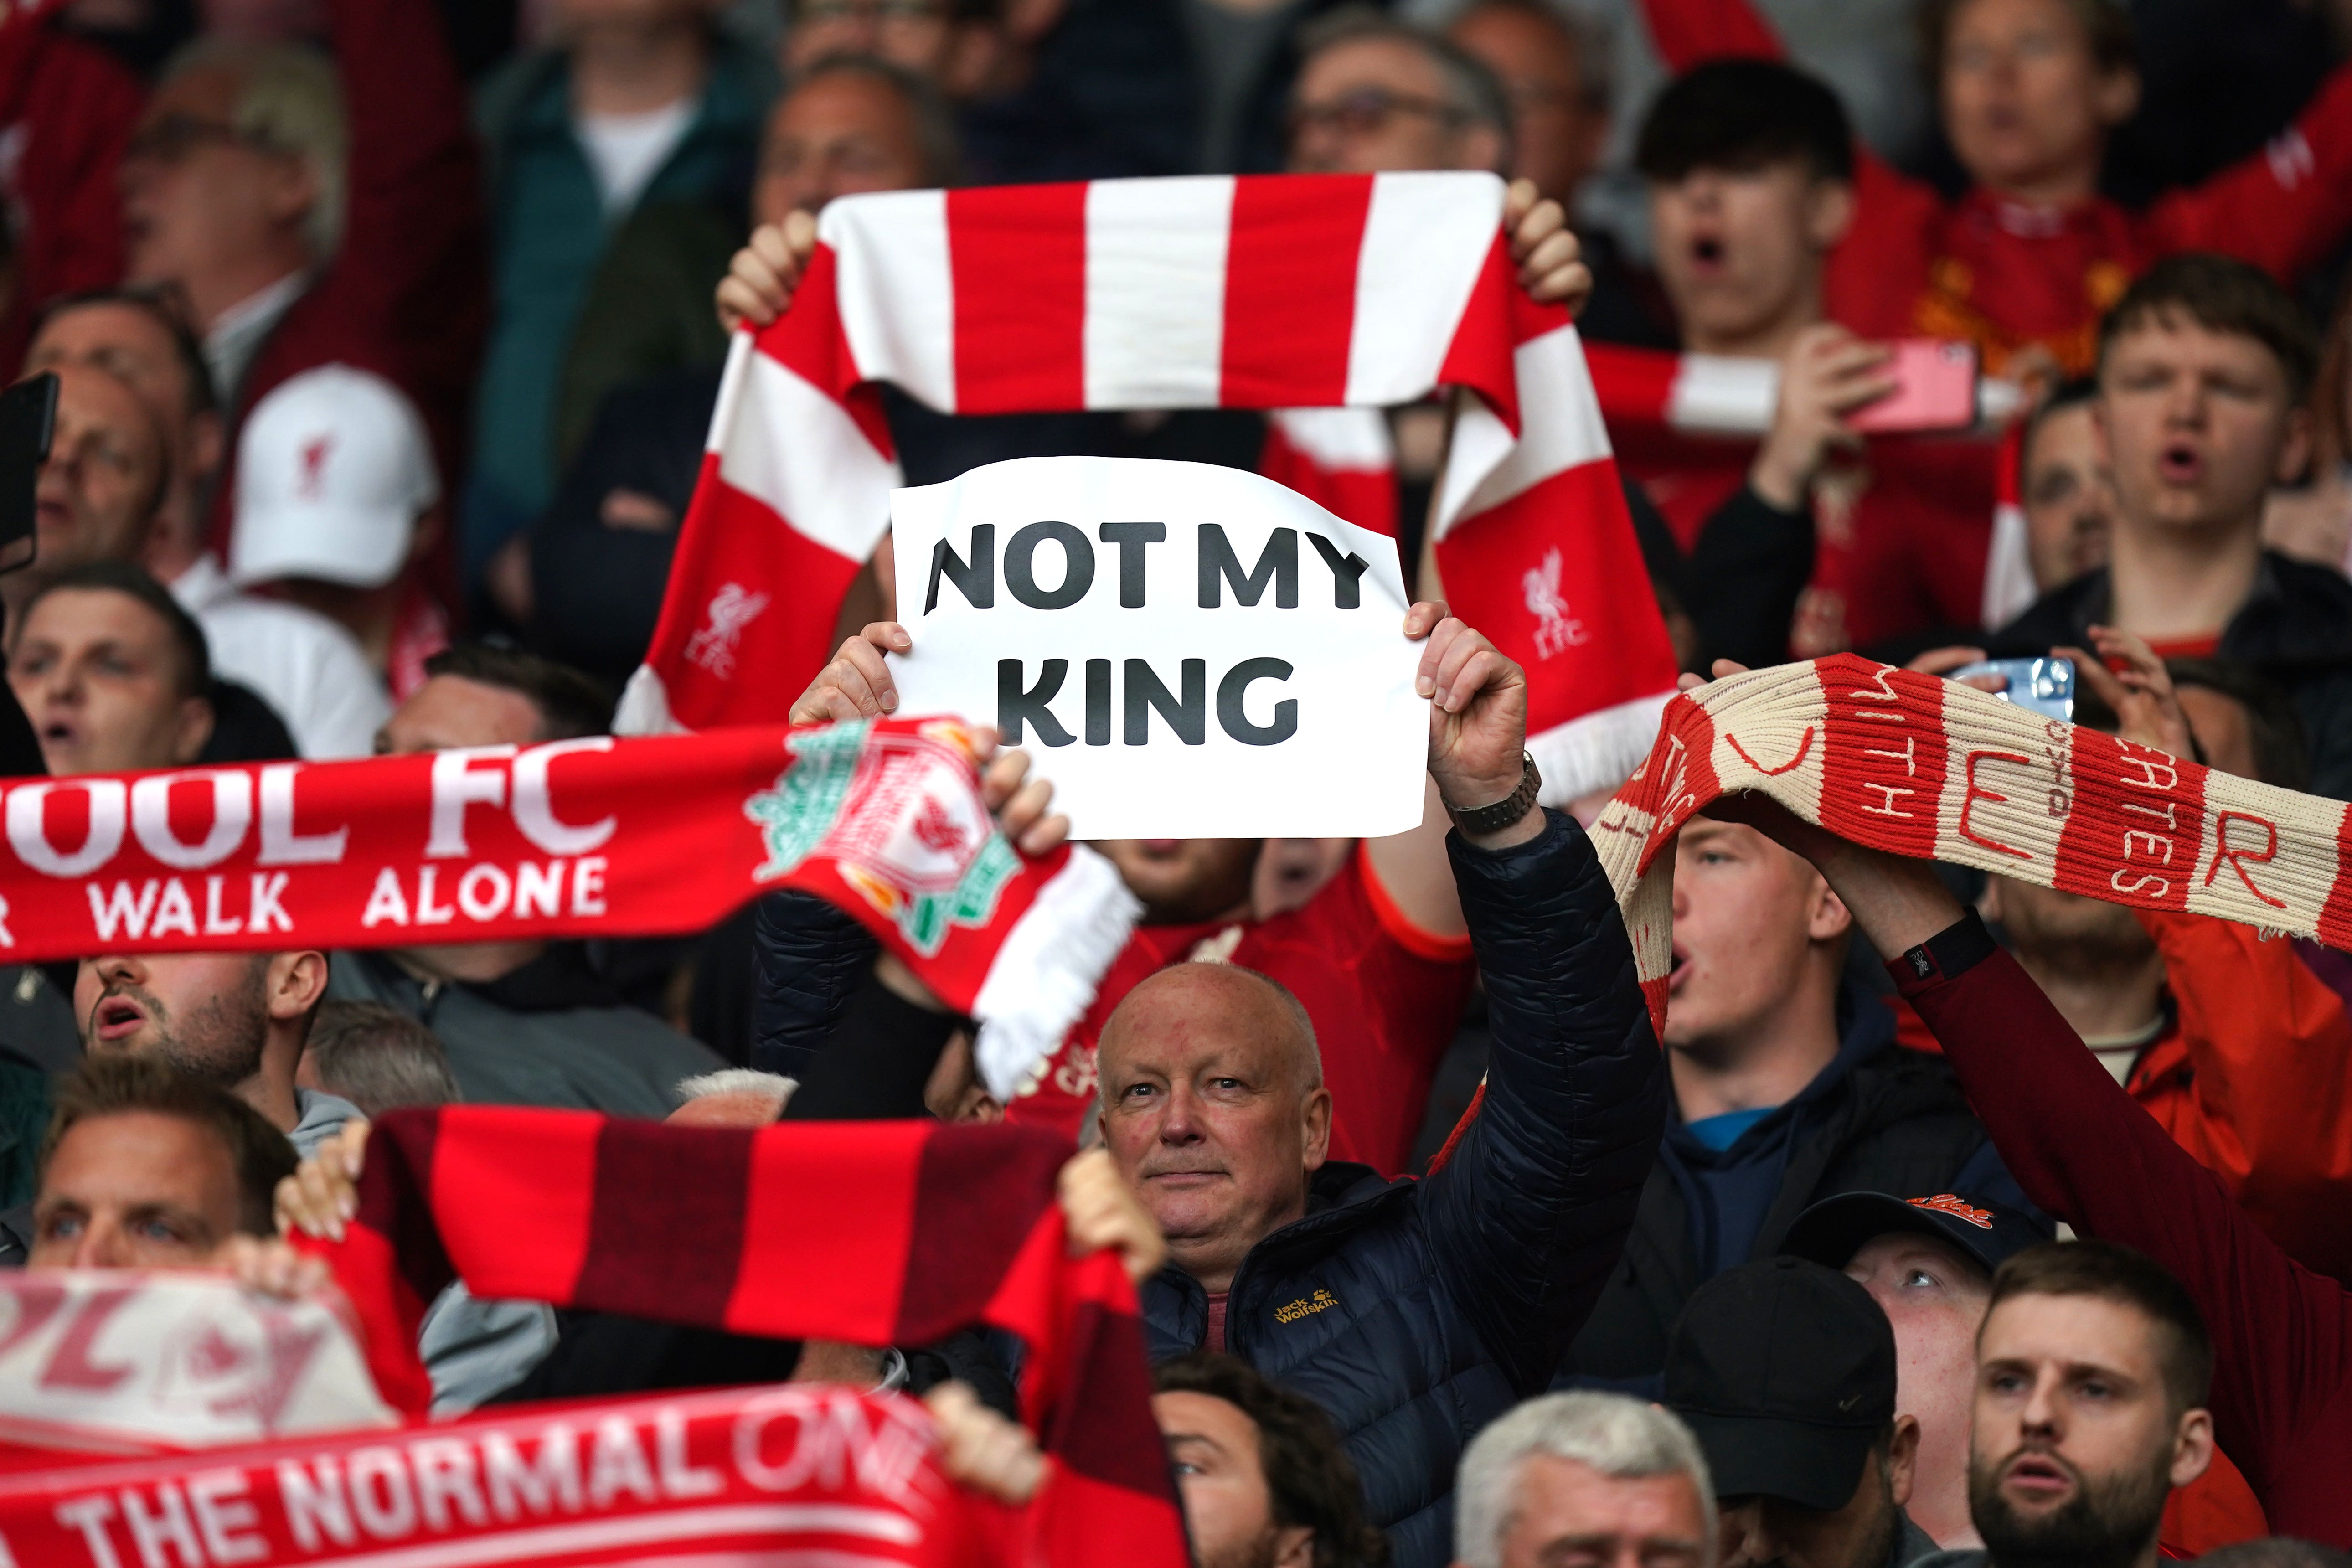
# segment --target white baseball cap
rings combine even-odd
[[[392,580],[407,560],[418,518],[438,500],[437,472],[423,422],[409,399],[385,378],[337,363],[301,373],[269,392],[248,415],[239,438],[228,575],[239,586],[285,577],[305,577],[359,587],[379,587]]]

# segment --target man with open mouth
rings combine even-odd
[[[2158,1528],[2167,1497],[2202,1476],[2214,1456],[2212,1418],[2206,1405],[2214,1352],[2192,1298],[2178,1280],[2147,1258],[2113,1243],[2042,1243],[2016,1255],[1995,1274],[1991,1303],[1979,1337],[1969,1474],[1970,1512],[1986,1550],[1943,1552],[1922,1560],[1915,1568],[2150,1568],[2158,1559]]]

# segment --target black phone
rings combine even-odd
[[[0,393],[0,574],[30,565],[37,549],[37,490],[40,471],[47,458],[53,435],[58,392],[58,377],[51,372],[23,380]]]

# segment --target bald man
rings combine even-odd
[[[1147,1331],[1155,1361],[1202,1348],[1230,1352],[1328,1408],[1345,1433],[1373,1521],[1388,1531],[1397,1568],[1435,1568],[1450,1555],[1453,1475],[1462,1448],[1483,1425],[1543,1387],[1615,1262],[1664,1125],[1664,1076],[1614,900],[1591,846],[1574,823],[1523,794],[1524,675],[1475,633],[1448,620],[1431,637],[1432,773],[1457,824],[1447,846],[1462,906],[1487,984],[1495,1048],[1483,1105],[1428,1179],[1386,1181],[1368,1167],[1328,1159],[1333,1110],[1313,1028],[1297,998],[1267,977],[1227,964],[1180,963],[1134,986],[1110,1017],[1101,1038],[1097,1128],[1114,1161],[1167,1237],[1171,1261],[1142,1289]]]

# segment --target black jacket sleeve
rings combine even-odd
[[[871,975],[870,970],[824,1047],[811,1059],[781,1119],[784,1121],[913,1119],[925,1116],[924,1088],[960,1019],[906,1001]]]
[[[753,1004],[751,1065],[756,1068],[803,1079],[817,1052],[843,1019],[853,995],[866,980],[878,944],[850,917],[813,895],[786,891],[763,897],[757,902],[754,924],[757,983]]]
[[[1550,812],[1545,831],[1529,843],[1495,853],[1473,848],[1456,832],[1448,840],[1454,872],[1487,992],[1493,1046],[1482,1105],[1446,1163],[1424,1183],[1420,1200],[1427,1240],[1444,1283],[1522,1394],[1543,1389],[1617,1263],[1664,1125],[1666,1077],[1616,900],[1590,841],[1570,818]]]
[[[1699,633],[1702,671],[1717,658],[1729,658],[1754,668],[1784,662],[1788,656],[1790,625],[1800,595],[1811,576],[1814,557],[1814,523],[1808,511],[1783,512],[1746,486],[1707,519],[1680,574],[1684,605]]]

